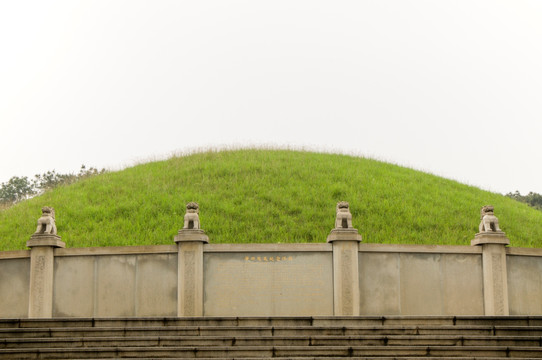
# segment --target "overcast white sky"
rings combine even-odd
[[[302,147],[364,155],[404,165],[501,193],[516,190],[542,192],[542,1],[437,1],[387,0],[367,1],[253,1],[114,1],[38,1],[0,0],[0,183],[14,176],[29,176],[53,169],[62,172],[77,172],[81,164],[118,169],[139,161],[208,146],[268,145]]]

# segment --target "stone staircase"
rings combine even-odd
[[[268,317],[218,318],[214,317],[184,318],[33,319],[0,319],[0,359],[108,359],[119,358],[156,359],[160,358],[253,359],[277,358],[290,359],[338,358],[371,359],[398,359],[402,358],[457,359],[542,358],[542,317],[430,316],[418,316],[414,317],[396,316],[376,317],[364,316],[360,317]]]

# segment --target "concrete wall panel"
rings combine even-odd
[[[204,254],[204,316],[246,316],[333,315],[333,287],[332,252],[312,253],[279,253],[220,253]]]
[[[443,315],[484,315],[483,275],[482,268],[482,255],[443,254],[441,257],[442,260],[441,267],[443,310]]]
[[[270,244],[258,245],[215,244],[203,249],[203,314],[207,316],[247,316],[332,315],[334,306],[333,259],[332,244]],[[75,249],[55,249],[52,295],[52,313],[54,317],[120,317],[143,316],[176,316],[178,312],[177,286],[179,277],[176,247],[169,246]],[[358,248],[360,301],[359,305],[360,315],[483,315],[489,307],[484,308],[484,281],[482,267],[482,251],[477,247],[446,247],[367,244]],[[507,248],[506,269],[510,315],[542,315],[542,249]],[[30,273],[30,259],[27,252],[0,252],[0,317],[9,318],[28,317]]]
[[[117,255],[113,256],[101,256],[97,257],[96,288],[95,310],[94,312],[96,317],[124,317],[135,316],[135,291],[136,269],[136,255],[132,255],[122,256]]]
[[[360,315],[381,315],[383,314],[392,315],[400,314],[400,288],[399,253],[359,253],[359,262],[360,274],[359,278],[360,286]]]
[[[72,257],[55,257],[54,268],[53,309],[53,317],[93,317],[95,305],[95,265],[96,257],[84,256],[76,256]]]
[[[441,254],[400,254],[400,284],[401,290],[400,294],[401,300],[401,315],[416,315],[420,314],[429,315],[438,315],[442,314],[442,291],[440,279],[440,266]]]
[[[177,316],[177,254],[164,254],[162,255],[138,255],[137,260],[137,265],[136,307],[136,316]]]
[[[22,259],[2,259],[0,262],[0,318],[13,318],[28,317],[29,299],[30,267],[30,258]]]
[[[542,315],[542,257],[524,256],[507,256],[507,275],[509,299],[509,307],[510,315]]]
[[[484,314],[483,299],[483,286],[481,256],[474,254],[403,253],[382,253],[374,252],[366,253],[360,252],[359,257],[360,279],[360,315],[480,315]]]

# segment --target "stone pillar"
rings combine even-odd
[[[360,302],[359,281],[359,269],[358,262],[359,244],[362,240],[361,236],[356,229],[352,227],[352,216],[349,210],[349,203],[340,201],[337,205],[337,212],[335,228],[330,233],[327,239],[333,246],[333,280],[334,302],[334,315],[359,315]]]
[[[179,230],[178,234],[174,239],[178,246],[178,288],[177,313],[179,317],[196,316],[203,316],[203,244],[208,243],[208,237],[203,230],[200,229],[199,216],[199,207],[197,203],[190,202],[187,206],[187,212],[184,219],[185,223],[183,229]]]
[[[509,315],[509,310],[507,280],[507,267],[505,246],[511,244],[503,231],[501,231],[498,224],[498,219],[493,215],[493,206],[484,206],[481,211],[481,221],[479,229],[480,231],[475,235],[475,239],[471,241],[471,246],[482,246],[484,309],[485,315]]]
[[[52,318],[53,295],[54,248],[64,248],[65,244],[56,233],[55,217],[53,208],[45,207],[41,209],[43,214],[38,221],[38,226],[37,230],[26,244],[31,250],[30,270],[29,307],[28,318]]]

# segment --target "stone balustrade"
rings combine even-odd
[[[340,202],[337,206],[336,222],[325,243],[307,244],[212,244],[202,228],[199,219],[199,206],[195,203],[188,203],[183,227],[175,237],[172,245],[67,249],[57,233],[53,209],[45,207],[36,232],[26,244],[31,250],[0,252],[0,318],[104,317],[285,316],[418,315],[542,315],[542,249],[510,248],[508,239],[501,229],[491,207],[482,208],[480,232],[474,236],[470,246],[363,244],[361,236],[353,226],[348,202]]]

